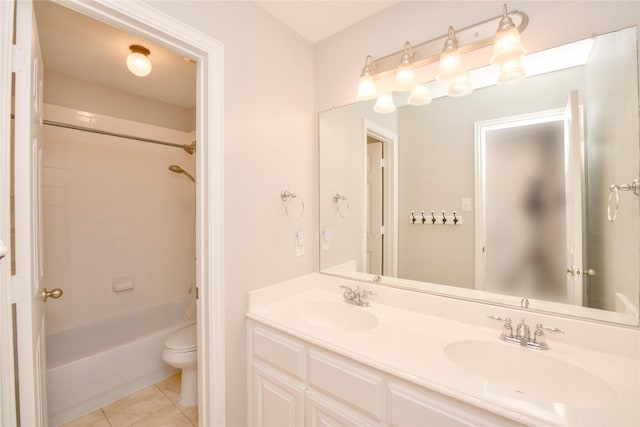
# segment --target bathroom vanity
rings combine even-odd
[[[640,342],[636,330],[556,317],[385,287],[372,287],[362,283],[315,273],[249,293],[248,350],[249,413],[250,425],[309,426],[329,425],[362,426],[430,426],[477,425],[496,426],[533,425],[640,425]],[[516,325],[524,315],[533,332],[537,323],[562,329],[566,334],[546,334],[549,350],[538,350],[500,341],[503,323],[490,319],[489,315],[513,318]],[[341,286],[375,288],[369,308],[345,304]]]

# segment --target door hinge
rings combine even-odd
[[[386,164],[385,159],[380,159],[380,168],[385,168]]]
[[[380,235],[385,235],[385,226],[381,226],[380,229]]]

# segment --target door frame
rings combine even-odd
[[[196,198],[197,202],[196,277],[199,295],[198,324],[198,363],[199,419],[202,425],[225,426],[225,339],[223,231],[224,121],[224,46],[221,42],[146,4],[138,2],[110,2],[106,0],[87,2],[80,0],[54,0],[62,6],[146,39],[195,60],[197,72],[196,139],[199,143],[196,153]],[[12,296],[5,280],[10,274],[6,256],[0,263],[0,314],[0,331],[1,357],[0,364],[2,425],[15,425],[15,406],[12,320],[7,325],[7,307],[11,308]],[[0,80],[0,139],[9,141],[11,100],[12,38],[14,1],[2,1],[0,5],[2,30],[0,34],[0,57],[2,66]],[[9,168],[1,167],[0,180],[0,232],[3,237],[8,229]],[[10,164],[8,144],[0,144],[0,166]]]
[[[383,246],[383,270],[386,276],[397,277],[398,271],[398,153],[398,138],[397,134],[370,120],[364,119],[363,124],[362,152],[363,156],[363,194],[367,194],[367,184],[366,169],[367,137],[371,136],[383,142],[383,156],[386,160],[383,177],[384,182],[383,189],[385,195],[383,205],[383,209],[385,221],[385,236]],[[366,261],[367,235],[366,230],[367,226],[366,209],[362,212],[362,240],[362,245],[361,264],[364,268]]]
[[[516,127],[560,121],[564,123],[564,108],[559,108],[533,113],[522,114],[483,121],[474,122],[475,164],[475,195],[476,203],[475,228],[476,232],[475,243],[475,289],[486,290],[486,258],[483,250],[486,240],[486,184],[485,180],[486,164],[486,137],[488,132]]]
[[[10,208],[10,168],[4,167],[11,164],[10,151],[11,105],[12,58],[14,1],[0,1],[0,8],[0,178],[0,238],[10,249],[11,245]],[[0,259],[0,425],[17,425],[16,413],[15,374],[13,335],[13,317],[11,289],[9,285],[11,281],[11,249],[6,255]]]

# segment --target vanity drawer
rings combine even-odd
[[[336,356],[310,349],[308,357],[308,381],[309,385],[345,402],[379,421],[382,417],[384,391],[383,378],[372,371],[365,368],[361,365]]]
[[[388,415],[389,425],[395,427],[433,426],[442,427],[480,426],[493,427],[521,426],[520,424],[435,392],[420,387],[409,385],[401,385],[397,383],[389,383],[388,388]]]
[[[299,380],[304,380],[305,372],[304,365],[305,361],[304,354],[304,346],[289,337],[269,329],[258,326],[253,329],[252,337],[253,339],[253,352],[255,357],[259,358],[275,367]]]

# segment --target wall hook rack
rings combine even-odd
[[[458,215],[456,211],[452,211],[452,215],[447,215],[446,211],[442,210],[440,215],[436,216],[434,211],[430,211],[430,217],[425,216],[425,211],[420,211],[420,215],[418,216],[415,215],[415,211],[411,211],[409,216],[410,224],[415,225],[436,225],[459,226],[463,224],[463,216]]]

